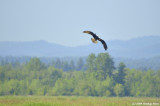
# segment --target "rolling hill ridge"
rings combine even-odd
[[[136,38],[124,41],[120,40],[116,40],[106,41],[109,49],[106,52],[104,49],[101,43],[99,42],[96,46],[96,44],[91,43],[87,45],[74,47],[69,47],[53,43],[49,43],[45,41],[42,40],[38,41],[32,41],[20,42],[6,41],[0,42],[0,56],[34,56],[43,57],[41,56],[48,57],[55,57],[74,56],[86,56],[90,54],[91,53],[96,53],[94,54],[108,52],[112,57],[116,57],[135,58],[148,58],[160,55],[160,36],[146,36],[144,37]]]

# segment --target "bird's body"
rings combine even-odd
[[[91,41],[94,43],[98,43],[97,39],[98,40],[102,42],[100,43],[102,43],[105,50],[109,49],[108,48],[104,40],[103,40],[97,36],[97,35],[90,31],[83,31],[83,33],[87,33],[92,35],[94,37],[90,39],[92,40]]]
[[[91,37],[91,41],[94,43],[98,43],[98,41],[96,39],[92,38]]]

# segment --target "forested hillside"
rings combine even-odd
[[[54,43],[50,43],[46,41],[41,40],[39,41],[14,42],[12,41],[0,42],[0,56],[28,56],[35,57],[33,56],[44,57],[56,57],[75,56],[79,56],[77,57],[83,56],[81,57],[87,56],[91,53],[96,53],[94,54],[103,53],[104,51],[104,49],[101,43],[99,42],[98,44],[94,44],[90,42],[90,44],[81,46],[71,47],[60,45]],[[108,46],[108,48],[107,52],[111,54],[114,57],[137,58],[135,59],[148,58],[149,58],[160,55],[160,36],[144,36],[146,37],[142,37],[128,40],[125,41],[121,40],[111,40],[109,41],[105,40]]]
[[[150,70],[144,71],[126,68],[125,64],[121,62],[116,69],[113,59],[108,53],[101,53],[97,55],[91,54],[88,56],[85,64],[86,68],[82,69],[81,63],[83,63],[81,58],[79,61],[79,66],[75,66],[78,68],[71,68],[66,71],[62,69],[57,68],[53,65],[47,65],[41,62],[39,58],[31,58],[28,62],[16,63],[14,65],[9,63],[7,64],[1,64],[0,69],[0,96],[7,95],[49,95],[56,96],[65,95],[69,96],[73,95],[80,96],[128,96],[138,97],[140,96],[147,97],[160,97],[160,70],[156,71]],[[56,64],[59,65],[58,61]],[[74,66],[73,64],[69,66]]]

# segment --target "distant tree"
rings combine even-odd
[[[107,97],[112,95],[113,84],[114,84],[112,79],[109,77],[108,76],[105,80],[101,81],[100,80],[96,81],[96,85],[95,89],[96,89],[97,96],[107,96]]]
[[[111,77],[112,75],[113,70],[115,69],[113,60],[108,53],[102,53],[98,54],[98,55],[95,61],[97,72],[98,73],[101,75],[101,79],[105,80],[107,76]]]
[[[0,80],[3,81],[5,80],[5,72],[3,71],[1,65],[0,68]]]
[[[61,68],[62,70],[62,63],[60,59],[58,58],[55,63],[55,67],[57,68]]]
[[[62,62],[61,68],[65,71],[71,70],[70,69],[69,65],[67,61],[63,61],[65,62]]]
[[[31,70],[40,71],[40,70],[45,68],[45,65],[41,62],[39,58],[31,58],[31,59],[27,64],[28,69]]]
[[[54,68],[55,67],[49,67],[48,70],[50,75],[49,76],[48,83],[51,85],[49,86],[54,86],[57,80],[62,77],[62,70]]]
[[[123,85],[124,85],[125,81],[124,81],[126,73],[125,72],[125,67],[126,67],[124,63],[122,62],[120,62],[118,68],[118,72],[116,78],[117,83],[119,83]]]
[[[75,64],[73,60],[71,60],[69,64],[70,68],[70,70],[75,70]]]
[[[114,93],[115,91],[116,96],[124,96],[124,88],[122,84],[119,84],[117,83],[114,88]]]
[[[128,69],[126,70],[125,83],[125,92],[126,96],[136,96],[137,95],[138,97],[139,93],[138,95],[139,91],[137,89],[137,87],[139,87],[141,83],[140,81],[141,81],[143,74],[142,72],[134,69]]]
[[[79,58],[77,62],[77,70],[82,70],[84,66],[84,63],[82,58]]]
[[[155,97],[160,97],[160,70],[158,70],[155,75],[153,80],[151,81],[155,83],[154,84],[153,89],[154,89],[153,94]]]
[[[92,72],[96,71],[96,66],[95,62],[96,58],[95,53],[94,55],[93,53],[89,55],[86,61],[86,66],[89,71]]]
[[[145,72],[143,72],[143,75],[141,81],[136,82],[139,83],[139,86],[137,86],[137,92],[140,92],[135,96],[143,96],[141,95],[148,97],[154,97],[155,96],[160,97],[160,85],[159,87],[160,83],[160,76],[158,80],[158,77],[156,77],[156,74],[159,74],[154,72],[155,71],[149,70]]]
[[[71,79],[58,79],[56,82],[55,86],[53,90],[53,95],[57,96],[58,95],[62,95],[60,96],[65,95],[72,95],[72,94],[74,90],[75,82],[74,84],[75,80]]]

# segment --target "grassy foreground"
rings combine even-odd
[[[123,97],[124,98],[116,97],[85,97],[67,96],[59,96],[55,97],[47,96],[1,96],[0,99],[0,106],[135,106],[139,105],[148,106],[159,106],[160,104],[160,98],[141,98]]]

